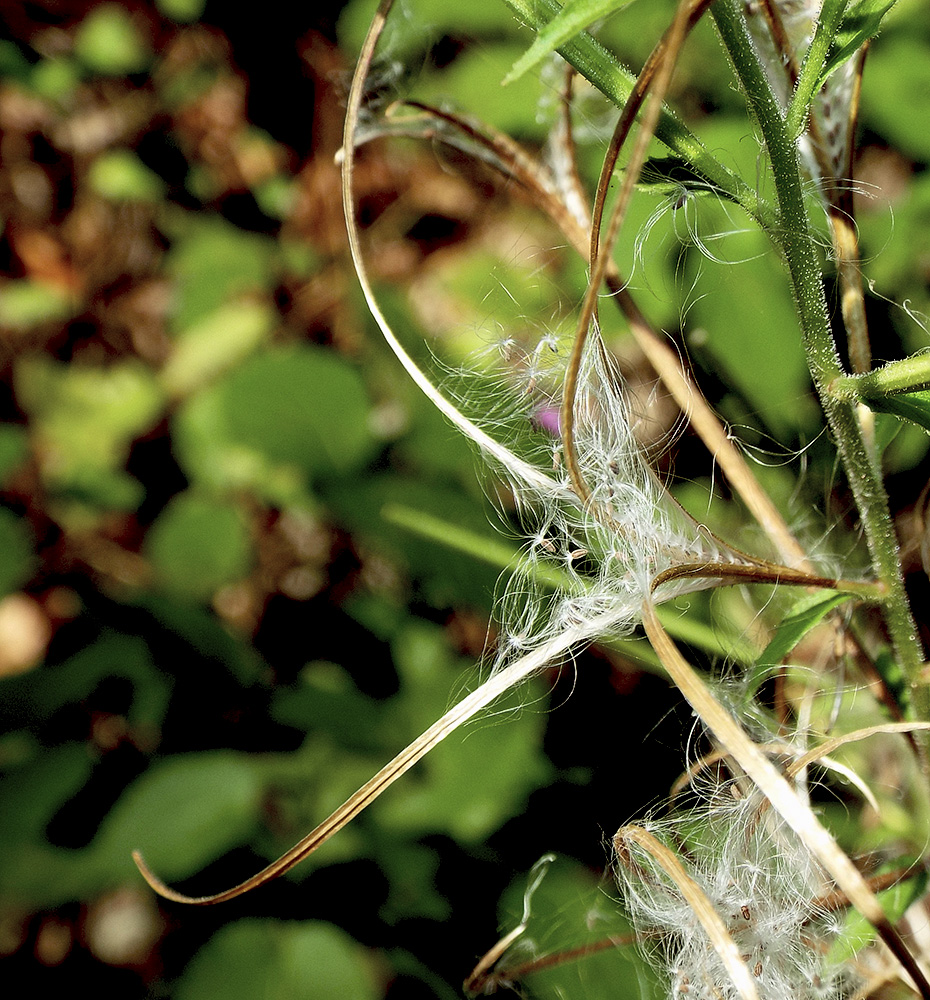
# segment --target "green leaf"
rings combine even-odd
[[[165,16],[178,23],[187,24],[199,20],[203,13],[207,0],[156,0],[156,8]]]
[[[14,361],[14,384],[19,405],[30,417],[34,451],[39,458],[41,475],[60,505],[54,515],[72,527],[87,524],[106,510],[131,510],[141,501],[142,486],[123,470],[131,441],[154,424],[161,414],[164,398],[152,371],[133,358],[107,367],[60,363],[45,355],[25,355]]]
[[[63,320],[74,314],[76,307],[74,296],[59,287],[29,279],[20,279],[6,283],[0,289],[0,326],[11,327],[18,330],[26,330],[48,321]]]
[[[890,413],[916,424],[930,433],[930,390],[922,390],[915,392],[873,397],[866,400],[868,406],[874,410]]]
[[[250,360],[230,374],[221,385],[221,403],[230,439],[253,450],[272,462],[293,465],[313,475],[345,474],[360,467],[371,452],[374,443],[369,426],[369,404],[365,388],[357,369],[332,350],[301,345],[269,351]]]
[[[927,57],[926,42],[913,34],[890,35],[882,44],[874,46],[866,62],[860,116],[862,123],[904,154],[924,162],[930,161],[930,133],[926,121],[926,111],[930,97],[930,61]]]
[[[187,491],[175,497],[155,521],[146,537],[145,549],[160,581],[172,592],[199,600],[207,600],[223,585],[240,579],[247,574],[251,561],[251,543],[247,527],[240,513],[232,503],[215,500]]]
[[[83,76],[83,70],[75,59],[56,56],[43,59],[32,68],[30,83],[35,93],[48,100],[68,107]]]
[[[177,1000],[301,1000],[375,1000],[383,994],[375,979],[373,966],[365,950],[335,926],[319,922],[285,922],[252,919],[239,921],[223,928],[193,957],[173,994]]]
[[[694,169],[716,187],[770,225],[776,224],[773,214],[756,192],[725,166],[670,112],[666,110],[661,114],[655,130],[656,137],[672,151],[690,163]],[[587,33],[582,32],[564,43],[559,49],[562,56],[618,107],[624,106],[635,82],[635,77],[609,52]],[[504,0],[524,23],[540,31],[561,9],[555,0]]]
[[[897,0],[859,0],[850,4],[842,19],[839,30],[833,40],[828,57],[818,79],[818,89],[832,72],[852,56],[867,41],[877,35],[883,18],[894,5]]]
[[[749,692],[754,693],[774,668],[781,664],[788,655],[807,634],[823,620],[828,613],[852,597],[850,593],[833,593],[826,596],[819,594],[810,595],[800,599],[793,609],[778,626],[775,634],[760,656],[751,675],[748,687]]]
[[[0,424],[0,486],[5,486],[12,475],[17,471],[27,458],[29,453],[29,444],[28,435],[25,427],[12,424]]]
[[[530,47],[516,62],[510,72],[503,81],[505,85],[510,84],[536,65],[571,38],[590,26],[595,21],[628,5],[633,0],[566,0],[565,4],[545,26],[538,30],[537,37]]]
[[[567,858],[556,856],[547,865],[540,880],[540,867],[517,877],[502,896],[499,919],[503,933],[515,927],[528,911],[527,930],[498,964],[502,970],[520,965],[529,957],[548,955],[602,943],[607,938],[616,939],[616,946],[590,955],[542,966],[520,982],[536,1000],[563,1000],[570,997],[583,997],[587,1000],[615,1000],[619,997],[640,1000],[655,1000],[668,995],[667,985],[660,984],[634,942],[630,924],[616,900],[616,888],[593,875],[590,870]],[[545,857],[537,866],[547,863]]]
[[[132,783],[119,799],[102,823],[99,833],[88,850],[95,867],[111,879],[132,877],[134,868],[130,853],[136,849],[142,850],[147,861],[160,876],[172,880],[188,877],[233,847],[246,841],[256,824],[261,804],[261,787],[256,774],[245,757],[229,752],[211,752],[173,757],[151,767]]]
[[[743,220],[732,217],[737,210],[712,198],[702,198],[689,205],[687,219],[695,246],[687,253],[690,272],[700,276],[702,293],[689,316],[693,332],[688,336],[691,349],[707,368],[718,373],[740,392],[775,435],[786,436],[804,427],[806,420],[816,416],[809,390],[809,372],[798,334],[798,321],[780,262],[771,252],[766,233],[740,227]]]
[[[131,703],[124,710],[129,726],[153,733],[162,725],[170,692],[170,685],[166,674],[154,667],[147,643],[137,636],[104,629],[96,640],[86,645],[62,663],[51,665],[22,678],[18,696],[31,728],[37,730],[63,708],[79,705],[100,683],[117,678],[125,679],[132,687]]]
[[[218,216],[194,221],[185,219],[185,227],[174,239],[166,260],[166,268],[177,284],[177,305],[173,318],[173,327],[184,331],[206,317],[233,298],[270,292],[274,282],[276,246],[268,237],[242,231]]]
[[[74,43],[76,55],[88,68],[103,75],[118,76],[139,72],[147,68],[151,59],[151,53],[139,30],[131,13],[121,4],[107,3],[92,9],[79,26]]]
[[[0,507],[0,597],[20,588],[31,576],[35,562],[34,541],[25,521],[7,509]]]
[[[512,693],[495,706],[495,714],[504,713],[505,720],[480,719],[463,735],[457,734],[436,747],[424,761],[372,807],[380,825],[409,834],[447,832],[460,842],[478,842],[520,810],[528,795],[547,778],[550,768],[541,750],[546,717],[537,702],[542,695],[537,687],[529,696],[526,689]],[[404,717],[410,739],[426,728],[446,709],[450,695],[450,684],[459,684],[463,665],[452,657],[442,631],[426,625],[411,625],[403,629],[393,644],[395,663],[401,677]],[[537,708],[523,708],[528,702]]]
[[[117,149],[103,153],[95,159],[90,168],[88,178],[91,188],[103,197],[113,201],[123,202],[128,201],[157,202],[164,196],[165,184],[157,174],[143,164],[136,154],[127,149]]]
[[[58,809],[85,787],[91,775],[93,764],[84,744],[71,744],[44,751],[28,762],[12,769],[0,779],[0,801],[4,802],[0,815],[0,893],[8,906],[51,907],[73,898],[80,898],[86,885],[82,868],[84,857],[53,848],[46,839],[45,830]]]
[[[13,846],[35,842],[44,842],[45,828],[59,808],[80,791],[90,776],[93,763],[83,744],[71,743],[57,748],[42,751],[34,759],[4,775],[0,782],[0,800],[5,805],[0,812],[0,840],[5,845],[0,857],[6,856]],[[8,881],[7,865],[0,859],[0,885]]]
[[[417,97],[434,104],[446,102],[450,93],[455,95],[456,103],[463,107],[480,109],[481,122],[510,134],[529,135],[543,138],[547,127],[537,120],[536,111],[541,91],[540,80],[528,76],[511,87],[504,87],[500,81],[523,48],[517,42],[505,42],[469,48],[448,67],[432,75],[417,87]]]
[[[913,902],[920,898],[927,886],[927,874],[911,860],[898,860],[893,863],[887,862],[877,869],[876,874],[894,870],[914,864],[916,869],[913,875],[902,880],[892,887],[877,894],[883,910],[893,925],[899,921]],[[843,963],[854,959],[875,937],[877,932],[874,926],[854,908],[850,907],[840,935],[831,949],[828,958],[829,963]]]
[[[161,381],[168,394],[177,397],[185,396],[242,360],[269,337],[277,316],[268,304],[246,300],[226,303],[187,327],[177,336],[173,352],[161,373]]]

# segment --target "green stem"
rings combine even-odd
[[[833,395],[840,399],[849,401],[866,400],[930,389],[930,353],[922,353],[907,358],[892,362],[879,369],[863,374],[851,376],[841,376],[830,387]]]
[[[770,234],[784,256],[797,306],[804,348],[813,380],[844,465],[858,507],[879,583],[885,588],[884,617],[897,658],[912,690],[920,718],[930,718],[930,690],[920,677],[925,660],[906,595],[892,519],[884,486],[871,457],[852,403],[836,397],[829,389],[845,375],[831,333],[821,274],[804,204],[796,147],[733,0],[718,0],[711,11],[760,129],[770,157],[778,201],[779,221]]]
[[[813,39],[801,67],[797,84],[787,114],[787,128],[789,135],[797,139],[805,129],[810,112],[811,104],[822,82],[821,76],[830,48],[831,43],[840,25],[849,0],[824,0]]]
[[[771,206],[752,188],[720,162],[682,122],[667,109],[662,110],[654,135],[671,150],[682,158],[717,190],[738,204],[764,227],[769,228],[775,221]],[[620,64],[615,57],[587,32],[581,32],[557,49],[566,61],[619,108],[623,108],[635,84],[636,76]],[[550,21],[562,8],[555,0],[503,0],[522,22],[537,31]]]

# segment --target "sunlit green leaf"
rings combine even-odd
[[[73,296],[59,287],[28,279],[20,279],[0,286],[0,325],[21,329],[27,329],[47,321],[65,319],[75,311],[76,304]]]
[[[172,396],[184,396],[246,357],[269,336],[276,317],[267,304],[247,301],[226,303],[180,332],[176,338],[173,352],[161,373],[162,384]]]
[[[156,0],[156,7],[164,15],[179,23],[187,24],[199,20],[203,13],[207,0]]]
[[[851,595],[847,593],[833,593],[826,596],[820,594],[810,595],[800,599],[789,614],[779,624],[775,634],[757,660],[749,686],[749,691],[754,691],[762,681],[770,674],[771,670],[780,665],[797,644],[833,610],[850,599]]]
[[[270,292],[273,281],[275,249],[274,243],[266,237],[243,231],[220,218],[205,217],[187,225],[173,242],[166,261],[167,272],[175,277],[177,286],[177,306],[173,315],[174,327],[179,330],[188,329],[234,297]]]
[[[97,73],[114,76],[138,72],[147,68],[151,58],[151,53],[130,11],[121,4],[106,3],[91,9],[79,27],[75,40],[75,53],[84,64]]]
[[[18,358],[13,376],[19,403],[29,416],[43,473],[56,490],[93,504],[118,508],[135,506],[139,499],[139,485],[121,469],[132,439],[151,427],[160,414],[165,399],[151,370],[132,358],[107,367],[59,363],[44,355],[29,355]]]
[[[97,158],[91,166],[88,177],[90,186],[104,197],[114,201],[138,201],[155,202],[163,196],[165,186],[160,177],[142,163],[131,150],[119,149],[106,152]]]

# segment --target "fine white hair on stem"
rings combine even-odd
[[[689,1000],[756,997],[760,1000],[840,1000],[852,982],[849,969],[828,963],[829,948],[838,936],[841,922],[819,902],[831,894],[833,885],[802,842],[779,816],[764,808],[765,798],[733,781],[703,784],[688,809],[678,808],[673,815],[640,826],[624,827],[614,839],[618,859],[614,870],[643,949],[667,972],[671,999],[687,994]]]

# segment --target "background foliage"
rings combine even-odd
[[[403,379],[366,315],[347,260],[334,155],[340,142],[342,90],[372,4],[309,11],[273,3],[241,15],[200,0],[151,3],[34,3],[9,11],[0,53],[0,346],[2,358],[0,457],[0,950],[5,974],[44,992],[84,986],[132,997],[451,997],[479,954],[520,914],[529,868],[548,849],[561,855],[536,897],[531,935],[541,949],[570,947],[616,930],[602,842],[676,776],[689,715],[632,650],[592,650],[563,676],[549,675],[496,717],[451,740],[294,874],[250,898],[203,912],[158,904],[136,874],[128,853],[140,846],[159,875],[200,893],[240,880],[289,846],[439,714],[474,674],[502,562],[493,546],[515,551],[505,490],[476,478],[471,452]],[[362,209],[387,304],[406,331],[428,331],[436,355],[451,365],[511,335],[537,338],[566,324],[583,289],[583,270],[525,202],[469,158],[443,149],[374,142],[359,166]],[[712,401],[766,464],[759,474],[803,519],[814,501],[839,523],[849,510],[822,439],[783,276],[729,207],[704,202],[656,215],[661,200],[644,198],[628,225],[643,237],[625,252],[651,318],[680,339]],[[930,16],[919,2],[900,2],[867,61],[857,173],[876,195],[859,207],[863,253],[877,292],[868,302],[877,356],[892,358],[925,345],[926,336],[891,299],[930,312],[930,129],[927,125]],[[530,39],[496,0],[457,5],[422,0],[397,20],[383,86],[387,100],[407,72],[421,99],[452,102],[532,145],[545,139],[555,84],[543,72],[497,88]],[[702,25],[685,51],[674,98],[708,146],[728,149],[752,177],[757,148],[710,30]],[[888,459],[917,608],[924,596],[926,435],[907,427],[894,439]],[[537,995],[615,996],[649,983],[617,952],[533,978]],[[712,468],[685,437],[675,454],[680,497],[740,535],[725,495],[713,502]],[[625,60],[640,64],[674,6],[657,2],[630,8],[642,31],[603,32]],[[721,596],[697,656],[714,655],[713,632],[739,634],[746,614]],[[595,173],[608,109],[584,94],[578,103]],[[615,342],[632,386],[651,392],[638,354],[621,339]],[[448,542],[469,531],[491,546],[444,544],[412,529],[438,517]],[[806,466],[802,495],[781,462],[802,447]],[[704,252],[701,232],[729,233]],[[672,431],[660,405],[656,441]],[[636,266],[636,252],[650,260],[648,284]]]

